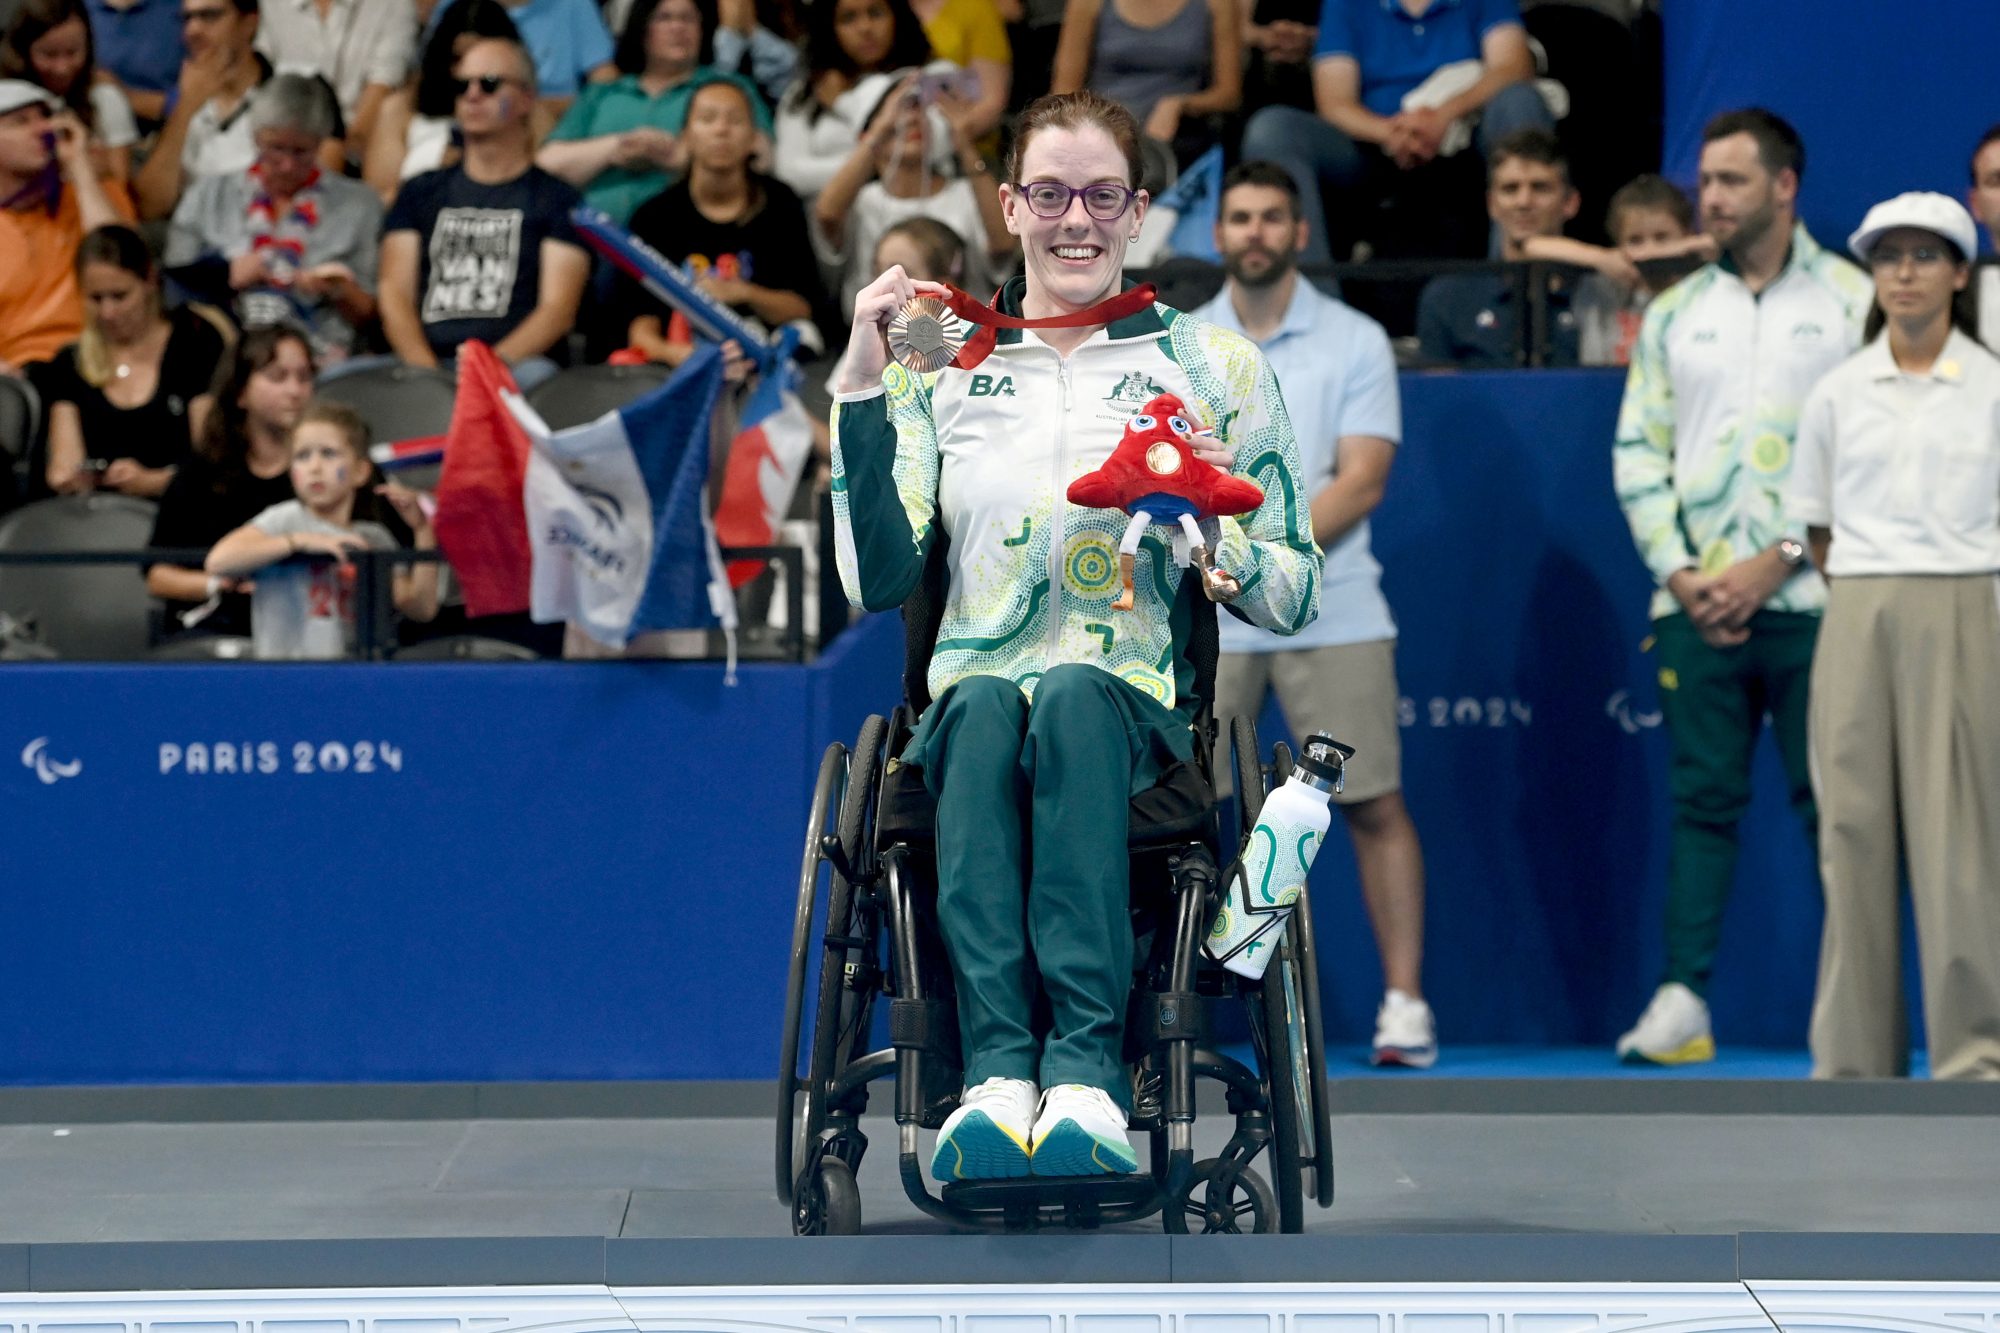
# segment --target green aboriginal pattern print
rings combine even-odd
[[[928,679],[933,698],[967,675],[992,674],[1016,681],[1027,694],[1051,666],[1075,661],[1100,667],[1170,708],[1177,706],[1177,675],[1185,659],[1174,610],[1186,571],[1174,562],[1171,534],[1163,529],[1143,536],[1134,570],[1137,605],[1125,612],[1108,609],[1120,586],[1118,548],[1127,522],[1122,513],[1066,504],[1060,490],[1070,479],[1045,475],[1050,439],[980,433],[1004,376],[1022,399],[1049,391],[1026,359],[1010,367],[1004,344],[980,370],[991,378],[986,394],[973,400],[970,375],[953,369],[922,376],[893,364],[883,373],[884,394],[838,404],[834,416],[836,561],[844,589],[856,604],[893,607],[915,583],[933,524],[953,536],[946,553],[950,582]],[[1286,633],[1311,620],[1318,606],[1320,562],[1300,503],[1300,456],[1275,378],[1253,345],[1236,334],[1162,310],[1152,332],[1115,341],[1100,386],[1076,404],[1075,421],[1094,423],[1103,395],[1138,405],[1164,389],[1181,394],[1194,417],[1242,460],[1255,460],[1268,500],[1254,513],[1221,520],[1215,558],[1250,588],[1235,606],[1252,622]],[[984,466],[1004,458],[1011,507],[995,506],[990,488],[973,495],[942,484],[947,452],[939,447],[937,422],[948,399],[955,423],[954,448],[976,443]],[[1056,402],[1036,398],[1034,410],[1055,426]]]

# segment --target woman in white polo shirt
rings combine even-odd
[[[1810,1038],[1816,1077],[1894,1077],[1908,1072],[1908,1039],[1900,979],[1899,850],[1915,908],[1931,1072],[1938,1078],[2000,1078],[2000,573],[2000,361],[1970,336],[1962,298],[1977,237],[1965,208],[1940,193],[1907,193],[1871,208],[1849,248],[1872,271],[1877,300],[1867,345],[1820,381],[1803,407],[1788,497],[1788,516],[1808,526],[1814,561],[1828,576],[1830,593],[1811,676],[1810,747],[1820,820],[1819,851],[1827,914]]]

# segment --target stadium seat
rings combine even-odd
[[[445,434],[449,428],[456,395],[455,377],[435,368],[394,365],[361,370],[321,382],[316,391],[321,396],[351,406],[365,418],[376,442],[392,442]],[[433,466],[402,469],[394,479],[423,491],[435,488],[439,468]]]
[[[157,661],[230,661],[254,659],[254,642],[248,637],[233,635],[189,634],[166,641],[153,648],[147,655],[149,659]]]
[[[0,612],[35,625],[39,641],[69,660],[131,660],[146,656],[151,603],[139,565],[0,564]],[[0,520],[0,552],[138,550],[148,546],[155,516],[155,504],[138,498],[106,493],[53,498],[25,506]]]
[[[0,375],[0,512],[28,490],[26,470],[40,426],[41,406],[38,393],[26,379],[11,375]]]
[[[540,661],[538,654],[523,645],[496,638],[468,634],[444,636],[425,640],[400,648],[393,653],[393,660],[406,662],[466,660],[495,661]]]
[[[588,365],[564,369],[526,394],[527,401],[550,427],[557,430],[588,423],[665,383],[673,373],[668,367],[653,362],[639,365]]]

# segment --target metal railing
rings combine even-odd
[[[351,552],[345,561],[356,568],[354,612],[356,631],[355,661],[383,661],[395,646],[392,573],[399,566],[447,563],[441,551],[400,548],[392,550],[362,550]],[[809,659],[804,624],[804,553],[795,546],[722,547],[721,554],[725,564],[753,559],[782,572],[785,590],[786,622],[783,631],[768,643],[778,651],[759,651],[765,646],[751,625],[739,630],[739,655],[748,661],[761,658],[803,663]],[[208,549],[157,547],[109,550],[0,550],[0,566],[135,566],[140,570],[158,564],[200,569],[208,556]],[[720,631],[711,631],[710,657],[723,656]],[[332,562],[333,556],[301,554],[287,562]]]

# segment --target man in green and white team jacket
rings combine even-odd
[[[1801,405],[1812,386],[1859,345],[1871,294],[1869,280],[1846,260],[1819,247],[1795,217],[1805,153],[1795,129],[1768,111],[1753,109],[1720,115],[1705,128],[1700,164],[1701,213],[1723,255],[1652,300],[1633,351],[1614,447],[1614,482],[1641,555],[1660,585],[1652,604],[1661,704],[1671,744],[1672,842],[1668,889],[1665,975],[1640,1020],[1616,1045],[1627,1061],[1673,1064],[1712,1060],[1714,1046],[1705,996],[1736,865],[1739,821],[1749,805],[1751,756],[1767,712],[1785,761],[1792,802],[1811,833],[1814,817],[1806,753],[1807,681],[1826,585],[1805,560],[1804,529],[1785,522],[1783,504]]]

